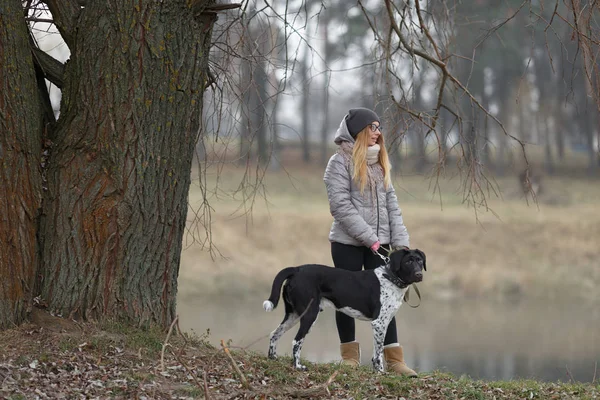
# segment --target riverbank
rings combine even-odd
[[[158,399],[196,399],[200,398],[223,399],[274,399],[324,397],[335,399],[398,398],[423,399],[600,399],[600,387],[598,383],[559,382],[547,383],[532,380],[492,381],[472,380],[466,376],[458,377],[442,372],[425,373],[414,379],[396,377],[388,374],[376,374],[367,366],[353,370],[330,363],[308,363],[309,369],[306,373],[294,370],[288,357],[272,361],[257,353],[238,348],[227,348],[229,355],[224,351],[224,347],[210,345],[203,338],[176,334],[176,324],[171,335],[157,329],[142,330],[115,323],[106,324],[77,323],[36,311],[35,322],[0,333],[0,378],[1,382],[0,397],[13,400],[20,399],[98,398],[125,399],[135,398]]]
[[[418,372],[427,373],[439,370],[460,376],[466,375],[475,379],[494,380],[532,379],[549,382],[572,379],[590,383],[594,378],[595,365],[600,364],[600,337],[597,329],[600,324],[600,311],[597,306],[585,306],[580,302],[570,302],[566,299],[556,302],[524,300],[507,303],[496,303],[466,299],[447,301],[434,301],[428,293],[424,293],[421,303],[416,309],[403,304],[396,316],[396,325],[400,342],[404,347],[405,360]],[[180,317],[180,326],[184,331],[204,334],[209,343],[218,346],[221,340],[230,341],[232,345],[263,354],[268,350],[268,334],[280,324],[284,310],[279,308],[269,314],[263,311],[262,304],[267,296],[266,292],[243,300],[225,296],[213,296],[179,299],[177,310]],[[307,360],[320,363],[336,362],[340,358],[338,337],[333,309],[324,309],[304,343],[302,355]],[[357,321],[355,338],[361,344],[362,362],[367,365],[372,354],[372,330],[369,322]],[[281,355],[291,355],[293,339],[298,329],[297,325],[282,337],[278,348]],[[418,299],[414,296],[410,299],[411,304],[418,304]]]
[[[170,334],[156,330],[139,330],[119,324],[82,324],[42,314],[36,317],[36,322],[0,333],[0,346],[3,350],[0,360],[0,376],[3,383],[0,390],[0,397],[13,400],[36,398],[100,398],[195,399],[200,398],[223,399],[249,398],[253,399],[313,397],[325,397],[335,399],[401,397],[415,399],[551,399],[600,399],[600,385],[573,382],[563,383],[544,383],[530,380],[481,382],[440,372],[421,374],[415,379],[401,378],[386,374],[376,374],[367,366],[352,370],[330,363],[308,363],[309,372],[298,372],[293,369],[289,358],[283,357],[274,361],[254,352],[232,348],[228,356],[223,347],[211,346],[201,338]]]

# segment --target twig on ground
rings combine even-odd
[[[204,388],[205,398],[206,400],[210,400],[208,385],[207,380],[207,375],[206,371],[203,372]]]
[[[339,371],[335,371],[328,379],[326,382],[322,384],[315,387],[310,388],[301,390],[295,390],[290,392],[289,395],[296,398],[316,398],[328,396],[331,396],[331,394],[328,387],[333,381],[337,375]]]
[[[179,356],[181,356],[188,343],[186,336],[182,331],[179,325],[179,321],[177,317],[176,320],[177,320],[176,325],[177,329],[180,336],[181,337],[183,338],[184,342],[179,352]]]
[[[170,345],[168,342],[174,326],[178,319],[178,315],[177,315],[172,322],[170,326],[165,340],[162,347],[161,354],[161,369],[164,373],[165,369],[164,362],[164,357],[165,349]]]
[[[565,366],[567,374],[567,375],[573,384],[574,383],[575,383],[574,377],[572,375],[568,367],[568,365]]]
[[[595,384],[596,378],[597,368],[598,364],[596,360],[595,364],[594,375],[593,374],[592,384]]]
[[[239,377],[241,381],[242,385],[245,389],[251,389],[251,387],[245,376],[243,374],[239,368],[237,364],[233,358],[229,350],[225,344],[223,339],[221,339],[221,345],[226,355],[228,356],[231,363],[234,369],[234,370]]]
[[[196,377],[196,375],[187,365],[181,358],[173,349],[170,345],[170,350],[180,364],[185,368],[188,373],[192,378],[200,390],[204,388],[205,392],[205,398],[208,399],[210,398],[208,394],[208,388],[206,384],[206,380],[205,381],[205,386],[204,386],[200,383]],[[206,379],[206,377],[206,372],[204,372],[204,375]]]

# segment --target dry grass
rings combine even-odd
[[[423,289],[442,297],[468,296],[504,299],[509,296],[532,296],[548,298],[569,294],[593,300],[599,299],[600,273],[598,269],[600,225],[600,188],[596,181],[583,178],[545,177],[545,192],[540,196],[538,205],[527,201],[519,192],[517,178],[513,176],[495,181],[498,197],[491,191],[487,197],[489,209],[474,209],[463,202],[464,195],[457,176],[447,176],[439,181],[439,190],[434,193],[431,180],[418,175],[396,177],[395,186],[411,237],[411,245],[427,252],[429,272]],[[212,254],[198,242],[205,239],[204,232],[193,222],[203,199],[197,183],[190,190],[189,233],[185,239],[180,276],[180,294],[231,292],[241,295],[256,290],[264,290],[278,270],[286,266],[308,263],[331,264],[328,234],[331,222],[321,168],[314,166],[266,174],[260,185],[255,178],[246,179],[246,188],[256,189],[259,194],[250,202],[239,192],[234,196],[225,196],[242,181],[243,168],[226,167],[219,172],[220,195],[210,194],[208,200],[213,208],[211,233],[214,246]],[[208,188],[214,188],[217,172],[207,178]]]

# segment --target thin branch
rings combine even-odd
[[[164,360],[164,356],[165,350],[169,345],[168,341],[173,330],[173,328],[177,322],[178,318],[178,316],[176,316],[174,320],[172,322],[170,326],[166,337],[162,347],[161,354],[161,370],[165,372]]]
[[[45,18],[27,17],[29,18],[24,19],[29,22],[37,22],[53,24],[55,20],[51,19]]]
[[[442,57],[439,51],[435,41],[431,35],[423,19],[420,6],[420,0],[415,0],[415,6],[421,29],[429,40],[431,44],[433,47],[438,59],[442,59]]]
[[[409,44],[398,26],[395,20],[391,6],[391,0],[385,0],[386,7],[389,15],[392,28],[396,33],[400,41],[411,56],[417,55],[428,61],[433,64],[443,69],[446,65],[443,61],[439,60],[424,52],[420,50],[415,48]]]
[[[251,389],[251,387],[249,383],[246,378],[241,371],[238,366],[224,342],[224,340],[221,340],[221,345],[225,353],[228,357],[232,365],[234,370],[240,379],[242,386],[246,389]]]
[[[569,369],[568,365],[565,365],[567,375],[569,378],[571,382],[571,383],[575,383],[574,377],[573,376],[570,370]]]
[[[77,20],[81,11],[81,7],[77,1],[78,0],[42,0],[48,7],[53,17],[54,22],[68,47],[72,50],[74,49],[76,29],[77,27]]]
[[[191,5],[195,15],[210,14],[215,14],[226,11],[234,9],[241,8],[242,4],[240,3],[213,4],[213,5],[206,6],[206,2],[195,2]]]
[[[209,390],[208,386],[207,375],[206,371],[203,371],[204,390],[205,398],[206,400],[210,400]]]
[[[64,82],[64,77],[65,65],[37,47],[33,47],[32,52],[36,63],[44,73],[44,77],[47,79],[59,88],[62,89]]]
[[[328,387],[333,381],[339,372],[337,369],[328,379],[326,382],[317,386],[306,389],[288,391],[288,395],[295,398],[315,398],[330,397],[331,395]]]
[[[191,369],[187,366],[187,365],[177,353],[170,347],[169,349],[173,355],[181,365],[185,368],[188,373],[189,377],[190,375],[194,381],[196,385],[199,389],[204,389],[205,393],[205,398],[208,399],[210,398],[208,390],[208,387],[206,383],[206,372],[204,372],[204,374],[205,382],[204,380],[205,385],[201,384],[196,377],[196,373]]]

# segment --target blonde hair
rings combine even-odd
[[[368,180],[367,171],[367,162],[366,158],[370,133],[370,125],[369,125],[359,132],[356,137],[352,155],[353,170],[353,180],[359,184],[361,193],[363,193]],[[384,186],[387,190],[391,185],[391,176],[390,172],[391,168],[387,151],[385,147],[383,134],[380,134],[376,143],[380,145],[378,160],[383,170]]]

